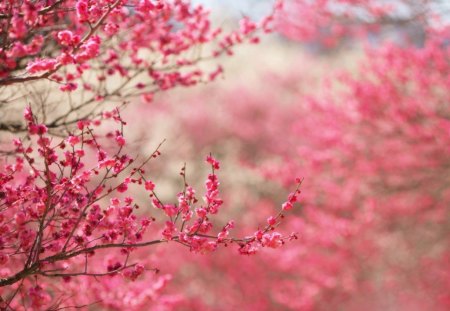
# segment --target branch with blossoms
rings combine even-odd
[[[133,281],[147,270],[140,262],[131,262],[130,256],[137,249],[163,243],[173,242],[186,247],[192,252],[202,254],[215,251],[220,245],[236,244],[240,254],[253,254],[261,247],[278,248],[288,240],[297,239],[295,234],[284,236],[275,231],[287,211],[292,208],[300,193],[300,179],[296,189],[282,205],[279,213],[269,218],[265,227],[256,231],[253,235],[241,238],[230,237],[230,232],[235,226],[232,219],[215,234],[212,220],[222,207],[224,201],[220,198],[218,173],[220,163],[210,154],[205,161],[212,167],[205,184],[206,188],[202,204],[196,195],[196,191],[186,182],[185,167],[181,171],[184,183],[183,190],[177,194],[177,204],[165,204],[157,195],[155,183],[146,177],[145,167],[152,160],[161,155],[160,148],[162,143],[145,159],[138,164],[136,159],[124,153],[126,142],[124,135],[125,122],[122,118],[118,109],[103,113],[100,119],[78,122],[76,131],[62,141],[50,136],[45,125],[37,123],[32,110],[28,107],[24,114],[28,129],[29,139],[14,139],[15,153],[14,163],[5,164],[0,177],[0,223],[1,237],[0,264],[13,268],[10,274],[0,279],[0,287],[10,286],[34,276],[68,278],[80,276],[97,277],[120,274]],[[134,187],[140,188],[147,192],[152,205],[160,216],[151,216],[147,210],[141,216],[136,213],[140,206],[131,196],[126,196]],[[108,264],[105,271],[91,268],[90,263],[101,251],[118,249],[125,259]],[[106,122],[112,122],[119,126],[117,130],[100,135],[98,127]],[[156,226],[162,221],[164,226],[154,239],[148,239],[148,229],[151,225]],[[73,263],[78,260],[85,261],[81,268]]]
[[[185,1],[114,1],[62,0],[51,5],[39,2],[35,3],[13,1],[4,7],[0,7],[0,24],[5,31],[0,33],[2,47],[0,51],[0,86],[4,91],[0,97],[0,110],[7,112],[12,111],[25,96],[36,97],[55,86],[68,96],[39,99],[42,104],[32,103],[36,115],[39,109],[46,117],[43,123],[55,133],[84,119],[96,117],[108,103],[139,98],[144,102],[151,102],[157,93],[177,87],[188,87],[215,80],[222,74],[223,68],[219,65],[213,70],[200,70],[198,63],[216,59],[223,54],[232,55],[234,47],[245,43],[258,43],[257,33],[261,31],[266,33],[272,31],[271,27],[277,7],[257,24],[246,17],[242,19],[240,29],[225,34],[221,28],[213,28],[209,20],[209,12],[201,5],[194,6]],[[26,127],[18,121],[1,121],[0,130],[14,133],[27,131]],[[68,101],[69,105],[61,105],[61,100]]]

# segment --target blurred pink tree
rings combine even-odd
[[[305,178],[301,208],[288,221],[287,229],[299,232],[300,241],[279,253],[268,252],[254,260],[232,264],[227,255],[204,258],[197,270],[203,272],[207,266],[211,274],[202,274],[204,283],[192,282],[205,291],[214,284],[223,288],[219,294],[208,292],[215,298],[199,296],[207,309],[223,310],[225,305],[233,309],[264,310],[446,310],[450,307],[449,188],[450,99],[449,94],[450,50],[448,46],[448,30],[445,19],[430,21],[435,18],[431,0],[421,3],[422,15],[411,17],[410,23],[420,23],[427,33],[423,46],[384,40],[379,46],[367,48],[357,70],[328,74],[319,89],[308,90],[304,76],[314,70],[315,62],[292,64],[290,72],[272,73],[262,78],[262,87],[254,90],[244,85],[225,90],[219,88],[189,100],[190,108],[195,107],[196,114],[177,109],[169,112],[178,116],[182,132],[191,135],[198,148],[211,144],[224,145],[230,140],[243,162],[267,178],[286,186],[299,171]],[[370,10],[381,1],[288,1],[284,12],[309,27],[314,39],[322,24],[301,18],[305,14],[354,29],[367,29],[368,24],[350,15],[351,22],[322,12],[326,5],[340,2]],[[309,39],[297,24],[285,26],[290,20],[280,20],[281,32],[289,31],[295,39]],[[255,199],[250,205],[256,218],[266,212],[267,200]],[[387,8],[370,26],[380,26],[395,10]],[[206,99],[223,113],[215,115],[200,105]],[[398,1],[415,7],[418,2]],[[312,9],[308,12],[303,9],[304,5]]]

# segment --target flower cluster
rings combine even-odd
[[[129,87],[140,76],[139,85],[129,90],[134,95],[147,97],[161,89],[165,90],[177,86],[191,86],[203,81],[213,80],[221,73],[221,69],[208,73],[194,66],[202,59],[219,56],[224,53],[231,54],[233,46],[246,42],[258,42],[256,32],[260,29],[270,31],[273,14],[265,18],[258,24],[245,17],[239,30],[225,33],[219,28],[213,28],[209,19],[209,11],[200,5],[194,6],[188,1],[170,0],[151,1],[147,0],[112,1],[108,0],[89,1],[83,0],[27,1],[8,1],[0,6],[0,34],[3,38],[0,50],[0,85],[7,85],[42,79],[49,79],[63,85],[62,90],[71,92],[80,87],[96,96],[112,95],[103,86],[102,82],[108,79],[123,79]],[[187,56],[194,47],[210,43],[212,47],[209,55]],[[82,83],[84,77],[95,68],[97,72],[97,81],[92,81],[87,85]],[[151,57],[158,54],[162,57]],[[23,76],[23,68],[27,74]]]
[[[177,195],[177,204],[168,204],[161,201],[156,193],[157,185],[145,177],[145,166],[161,154],[159,147],[146,159],[138,164],[132,156],[124,153],[125,141],[123,137],[125,124],[118,109],[103,113],[100,119],[79,121],[77,130],[63,140],[57,140],[48,134],[45,124],[38,124],[32,110],[29,106],[24,113],[28,126],[29,140],[14,139],[15,159],[13,163],[5,163],[0,174],[0,226],[2,233],[0,241],[2,272],[1,286],[15,286],[20,290],[29,286],[32,276],[59,277],[66,282],[75,276],[114,276],[119,274],[132,281],[136,279],[147,270],[142,263],[130,263],[130,256],[139,248],[173,241],[187,247],[194,253],[205,253],[215,251],[219,245],[238,244],[240,251],[251,246],[253,254],[257,247],[277,247],[284,243],[284,237],[277,233],[266,233],[276,225],[269,225],[265,231],[250,238],[234,238],[229,236],[229,230],[235,226],[233,221],[228,222],[216,235],[211,218],[219,212],[224,200],[220,198],[218,177],[216,173],[220,166],[218,161],[210,155],[207,159],[212,171],[205,182],[206,190],[202,203],[197,199],[195,190],[186,183],[185,168],[181,173],[184,179],[184,190]],[[30,306],[40,308],[53,302],[47,290],[40,286],[30,287]],[[133,196],[138,187],[148,193],[150,198],[146,204],[151,204],[161,212],[138,214],[139,205]],[[105,249],[117,249],[119,253],[104,267],[90,264]],[[115,123],[121,129],[100,135],[98,127],[107,122]],[[155,228],[164,223],[160,233],[148,234],[149,227],[156,221]],[[289,202],[295,202],[294,196],[290,196]]]

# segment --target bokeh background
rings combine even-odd
[[[236,249],[223,249],[211,255],[191,255],[187,250],[174,247],[155,250],[155,263],[161,263],[162,272],[175,271],[159,299],[161,309],[192,310],[446,310],[450,307],[450,250],[449,245],[450,161],[449,58],[445,40],[435,43],[419,20],[406,23],[393,22],[357,35],[346,34],[341,37],[329,32],[296,36],[292,29],[261,36],[260,44],[240,46],[234,56],[221,61],[225,71],[215,82],[158,95],[151,104],[131,106],[126,115],[133,125],[127,133],[137,149],[146,152],[166,137],[163,155],[151,172],[161,185],[161,197],[170,200],[182,185],[177,175],[181,167],[187,162],[187,179],[199,189],[207,172],[201,156],[212,152],[223,164],[220,176],[226,208],[219,220],[236,219],[236,234],[249,234],[272,214],[295,185],[294,177],[304,177],[300,203],[279,229],[285,233],[298,232],[300,239],[275,250],[263,250],[255,256],[236,258]],[[244,15],[259,18],[271,10],[271,1],[194,1],[212,7],[214,23],[233,28]],[[436,1],[437,12],[446,12],[445,2]]]

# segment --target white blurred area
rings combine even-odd
[[[254,18],[259,18],[265,15],[270,12],[273,0],[192,0],[192,4],[203,4],[204,6],[212,9],[213,17],[217,20],[223,19],[224,17],[239,18],[244,16],[248,16]]]

